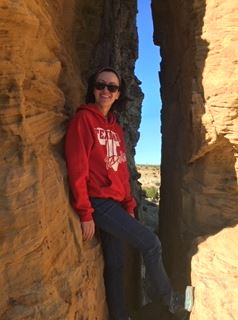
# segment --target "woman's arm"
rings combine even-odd
[[[136,202],[133,196],[132,195],[130,181],[130,175],[127,162],[121,165],[123,165],[123,183],[125,191],[125,197],[123,201],[122,202],[123,207],[127,210],[128,213],[134,217],[134,210],[136,206]],[[122,128],[121,129],[121,140],[123,151],[126,152],[126,147],[125,143],[124,134]]]
[[[93,209],[90,202],[88,194],[87,185],[87,180],[89,176],[89,161],[90,151],[92,147],[93,143],[93,137],[86,119],[83,115],[77,114],[70,123],[67,132],[66,137],[65,148],[65,152],[67,164],[67,168],[70,186],[74,197],[73,205],[80,217],[81,222],[88,221],[92,221],[92,215]]]

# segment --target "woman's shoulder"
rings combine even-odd
[[[76,110],[74,114],[70,117],[68,122],[68,126],[71,127],[76,125],[76,126],[81,123],[87,122],[88,116],[88,111],[84,110],[81,106],[83,105],[80,105]]]
[[[87,104],[81,104],[76,110],[76,111],[73,117],[74,118],[78,119],[79,118],[86,118],[91,115],[92,111],[92,106]]]

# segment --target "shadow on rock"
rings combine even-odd
[[[154,302],[147,304],[135,312],[135,313],[132,318],[134,320],[176,320],[175,316],[172,315],[165,306],[160,303],[157,303]]]

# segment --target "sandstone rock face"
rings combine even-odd
[[[138,138],[137,131],[140,119],[139,104],[141,99],[138,83],[133,74],[135,60],[137,56],[137,35],[135,26],[136,2],[94,1],[57,0],[53,1],[22,0],[16,1],[2,0],[0,4],[0,129],[1,154],[0,159],[0,275],[0,320],[47,319],[104,320],[108,317],[103,282],[103,262],[100,244],[97,238],[86,244],[82,242],[79,219],[70,207],[67,177],[63,151],[63,139],[68,119],[83,100],[87,76],[99,65],[110,64],[119,68],[129,84],[129,93],[135,98],[121,120],[126,124],[133,119],[131,126],[127,126],[127,137],[131,137],[128,149],[131,154]],[[130,163],[133,168],[133,160],[131,155]]]
[[[20,0],[16,1],[2,0],[0,6],[0,142],[1,146],[0,165],[0,274],[0,320],[44,319],[105,320],[107,315],[103,282],[103,262],[100,244],[96,236],[90,243],[83,243],[78,218],[69,205],[69,191],[63,151],[63,139],[68,121],[84,97],[86,80],[93,70],[102,65],[111,65],[119,69],[129,86],[129,94],[132,99],[120,119],[125,129],[130,167],[133,180],[137,178],[133,157],[135,145],[138,139],[141,95],[134,73],[134,63],[137,56],[137,37],[135,25],[136,1],[112,1]],[[180,287],[189,281],[195,286],[195,306],[190,319],[238,319],[238,311],[237,203],[238,199],[237,175],[238,111],[237,97],[238,79],[237,52],[238,6],[236,1],[175,0],[161,1],[152,1],[155,31],[153,40],[161,46],[162,62],[160,75],[162,86],[161,90],[163,103],[162,118],[163,147],[161,175],[160,232],[163,244],[165,262],[174,284]],[[139,190],[135,182],[132,189]]]
[[[192,257],[191,272],[192,281],[196,291],[196,299],[193,312],[190,318],[193,319],[201,319],[205,318],[213,320],[221,319],[230,320],[234,320],[238,318],[238,250],[238,227],[226,228],[214,235],[207,238],[198,238],[196,244],[198,252]]]
[[[237,102],[238,74],[237,53],[238,44],[237,27],[238,1],[216,1],[194,0],[192,1],[152,1],[155,32],[153,41],[161,46],[162,61],[160,77],[163,106],[162,113],[162,146],[160,224],[160,232],[163,244],[165,262],[175,284],[181,286],[189,281],[196,286],[195,307],[190,319],[237,319],[238,312],[237,289],[238,284],[237,229],[238,217],[237,213],[238,193],[237,179],[238,173],[237,157],[238,139],[238,106]]]

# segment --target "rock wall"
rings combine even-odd
[[[135,25],[136,1],[121,1],[31,0],[2,0],[0,4],[0,130],[1,153],[0,158],[0,275],[0,320],[46,319],[105,320],[107,315],[103,282],[103,262],[100,244],[97,238],[88,243],[83,243],[78,218],[71,208],[69,202],[69,191],[63,151],[63,140],[67,123],[84,96],[87,77],[99,65],[111,65],[118,68],[128,83],[130,95],[133,99],[122,117],[127,133],[128,149],[133,178],[136,174],[132,155],[138,137],[137,130],[140,119],[140,108],[141,94],[138,88],[138,82],[134,75],[134,64],[137,57],[137,34]]]
[[[161,1],[152,1],[154,28],[154,42],[161,47],[162,60],[160,73],[162,102],[162,153],[161,178],[160,230],[164,251],[164,260],[175,285],[180,288],[189,281],[195,286],[195,305],[190,319],[238,319],[238,258],[236,253],[238,249],[237,234],[238,217],[237,213],[238,193],[237,179],[238,173],[238,99],[238,65],[237,58],[238,38],[237,34],[238,26],[238,1],[204,0],[182,1]]]
[[[64,135],[68,121],[84,98],[86,81],[89,74],[101,65],[111,65],[119,69],[128,84],[128,93],[132,99],[120,119],[125,129],[131,173],[134,180],[138,178],[133,158],[140,119],[140,104],[142,97],[134,71],[134,64],[137,57],[136,0],[119,1],[33,0],[2,0],[0,6],[0,142],[1,146],[0,165],[0,274],[0,320],[47,319],[73,319],[106,320],[107,314],[103,281],[103,262],[100,244],[96,236],[90,243],[83,243],[78,218],[69,205],[69,191],[63,151]],[[175,0],[153,0],[154,40],[161,48],[162,61],[160,77],[163,106],[162,115],[162,153],[161,176],[160,233],[163,244],[165,262],[173,283],[180,289],[189,281],[195,286],[195,306],[190,319],[224,319],[229,320],[238,318],[238,278],[237,205],[238,195],[237,178],[238,164],[237,160],[238,124],[237,84],[238,80],[237,51],[238,6],[235,1]],[[133,258],[130,252],[130,268],[134,278]],[[134,288],[128,284],[127,292],[133,296]],[[133,188],[137,193],[137,184],[133,182]]]

